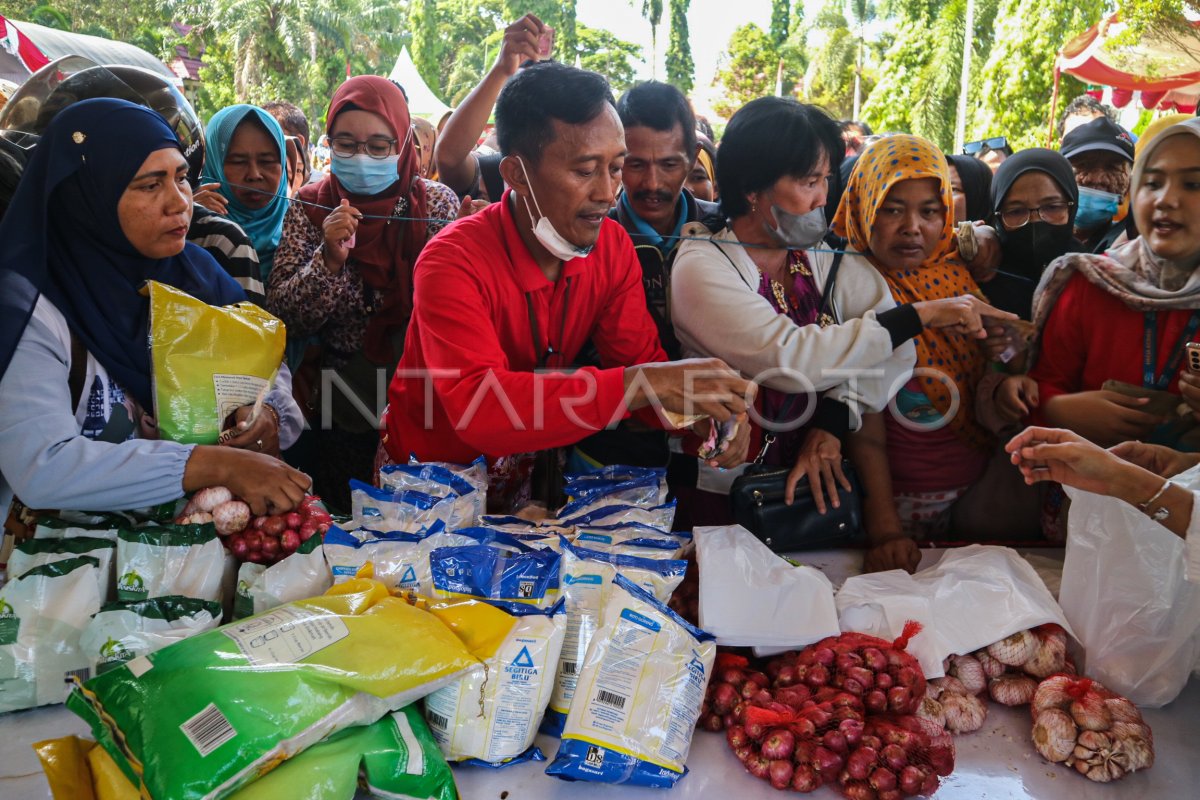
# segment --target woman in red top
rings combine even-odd
[[[1034,320],[1041,330],[1040,356],[1031,376],[1037,381],[1040,404],[1034,415],[1037,423],[1067,428],[1105,447],[1127,440],[1150,440],[1182,449],[1194,449],[1182,435],[1193,423],[1172,410],[1147,411],[1151,398],[1130,396],[1144,389],[1181,395],[1193,414],[1200,418],[1200,377],[1186,370],[1186,343],[1200,340],[1200,147],[1200,120],[1194,119],[1168,128],[1139,155],[1132,174],[1133,210],[1140,237],[1101,255],[1069,254],[1052,263],[1034,302]],[[1104,388],[1106,380],[1128,384],[1122,392]]]

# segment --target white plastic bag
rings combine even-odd
[[[832,584],[821,571],[807,566],[794,566],[773,552],[750,532],[740,525],[695,528],[696,557],[700,572],[699,619],[702,628],[715,636],[719,646],[776,646],[797,648],[840,633]]]
[[[353,526],[381,532],[398,531],[419,534],[429,533],[449,524],[459,511],[455,504],[460,499],[457,495],[435,496],[413,490],[401,490],[381,489],[356,480],[350,480]]]
[[[300,549],[275,564],[268,566],[246,562],[239,567],[233,618],[239,619],[261,613],[286,603],[321,595],[332,586],[333,580],[319,537],[314,537],[301,544]]]
[[[1009,547],[972,545],[946,551],[936,565],[911,576],[897,570],[848,578],[839,591],[836,600],[842,629],[893,639],[900,636],[906,620],[921,622],[923,630],[910,644],[907,650],[918,659],[927,678],[943,677],[942,660],[950,654],[966,654],[1020,631],[1053,621],[1073,633],[1066,617],[1032,566]]]
[[[120,531],[117,544],[116,572],[117,578],[117,599],[126,601],[173,595],[180,595],[205,600],[222,601],[222,590],[226,569],[225,551],[213,525],[209,523],[202,525],[176,525],[152,526]]]
[[[33,538],[20,543],[14,549],[9,559],[8,569],[10,576],[19,577],[30,570],[49,563],[87,555],[98,560],[99,566],[96,575],[99,585],[100,597],[103,602],[112,596],[114,561],[116,542],[106,538],[82,536],[59,538]]]
[[[1072,502],[1060,596],[1061,604],[1085,652],[1081,672],[1140,705],[1159,707],[1172,701],[1183,688],[1200,659],[1200,584],[1185,581],[1185,541],[1120,500],[1068,489]],[[1189,490],[1200,487],[1200,468],[1193,468],[1172,479]]]
[[[222,610],[218,603],[179,596],[169,596],[137,601],[120,601],[105,605],[92,619],[80,638],[80,646],[89,663],[92,675],[99,675],[141,656],[154,652],[176,642],[217,627],[220,623]]]
[[[0,589],[0,713],[43,705],[63,703],[72,687],[64,681],[74,675],[85,681],[90,677],[88,660],[80,647],[80,637],[91,618],[100,608],[96,559],[82,556],[37,567]]]

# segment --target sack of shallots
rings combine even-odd
[[[1053,675],[1040,683],[1031,703],[1033,721],[1032,736],[1035,747],[1046,760],[1065,764],[1091,780],[1104,783],[1119,779],[1131,772],[1152,767],[1154,760],[1153,735],[1137,708],[1131,701],[1110,691],[1091,679],[1065,675]]]

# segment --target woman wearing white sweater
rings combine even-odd
[[[684,231],[692,238],[682,243],[671,275],[670,302],[673,326],[687,356],[717,356],[760,384],[758,411],[764,421],[793,421],[768,450],[764,464],[791,467],[787,495],[807,475],[819,510],[825,511],[825,494],[837,505],[837,485],[850,489],[841,467],[841,437],[860,426],[862,413],[879,412],[911,375],[916,353],[910,340],[928,326],[984,337],[981,316],[1006,316],[971,296],[897,306],[882,276],[861,255],[847,254],[838,266],[828,309],[821,306],[836,256],[821,245],[827,229],[823,211],[829,175],[838,168],[844,150],[836,123],[821,109],[773,96],[750,102],[733,116],[718,149],[717,169],[725,227],[714,233],[697,223]],[[718,472],[699,462],[696,490],[680,490],[680,516],[695,524],[717,524],[730,520],[728,489],[740,470]]]

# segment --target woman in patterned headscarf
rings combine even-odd
[[[928,328],[916,339],[917,361],[913,377],[901,387],[888,412],[865,418],[862,430],[852,438],[849,451],[867,486],[866,525],[874,546],[867,558],[866,569],[914,568],[919,558],[914,540],[948,529],[951,507],[984,474],[994,442],[974,418],[974,391],[987,366],[979,343],[950,328]],[[862,153],[851,174],[832,226],[835,234],[847,238],[850,250],[860,252],[883,276],[897,302],[904,304],[958,297],[979,302],[980,290],[956,252],[951,182],[945,157],[931,142],[916,136],[898,135],[874,142]],[[978,312],[990,318],[1013,318],[981,303]]]

